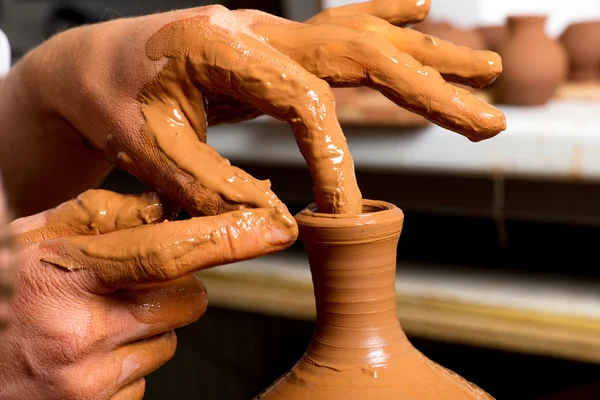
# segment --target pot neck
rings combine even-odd
[[[547,16],[512,16],[507,19],[508,25],[509,30],[514,33],[533,35],[541,35],[546,36],[545,27]]]
[[[391,209],[374,213],[368,218],[337,219],[338,226],[329,219],[330,227],[320,227],[318,223],[308,226],[299,218],[300,237],[307,251],[313,280],[317,312],[316,330],[306,355],[316,363],[328,365],[365,365],[378,366],[385,365],[394,353],[409,344],[399,324],[396,309],[395,273],[396,265],[396,249],[402,227],[403,215],[399,209],[390,205]]]

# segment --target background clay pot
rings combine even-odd
[[[499,25],[495,26],[484,26],[477,28],[477,31],[481,36],[485,44],[485,49],[490,51],[499,52],[502,46],[505,41],[507,33],[507,27],[504,25]]]
[[[497,89],[498,101],[505,104],[524,105],[542,105],[551,99],[557,88],[566,78],[568,67],[566,54],[562,46],[559,42],[548,37],[545,31],[546,16],[508,17],[508,32],[506,41],[499,51],[503,62],[503,71],[498,80]]]
[[[570,67],[570,80],[578,81],[587,80],[600,80],[600,21],[588,22],[576,23],[569,26],[562,35],[560,39],[568,54]]]
[[[320,214],[314,212],[316,207],[309,208],[296,215],[301,239],[307,251],[314,286],[317,314],[316,329],[308,349],[296,366],[255,399],[268,400],[330,400],[357,399],[374,400],[393,399],[446,400],[454,399],[469,400],[493,399],[479,388],[430,360],[412,346],[397,320],[395,283],[396,249],[403,222],[403,212],[393,205],[379,201],[363,200],[363,215]]]

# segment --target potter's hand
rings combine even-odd
[[[0,177],[0,343],[2,340],[3,331],[7,324],[8,318],[9,300],[13,292],[13,275],[10,248],[10,243],[8,229],[9,216],[7,211],[4,193],[2,186],[2,180]]]
[[[207,125],[244,120],[264,113],[290,123],[301,152],[307,161],[314,182],[316,202],[324,212],[360,212],[361,195],[355,179],[352,158],[335,114],[335,105],[330,86],[369,86],[380,91],[399,105],[422,115],[440,125],[456,131],[475,141],[490,137],[505,129],[504,116],[496,109],[480,101],[467,91],[446,83],[438,71],[449,79],[479,86],[491,82],[501,71],[499,56],[489,52],[472,52],[393,25],[423,20],[429,8],[429,1],[402,0],[378,1],[329,11],[305,23],[296,23],[256,11],[230,11],[220,6],[204,7],[111,22],[72,30],[48,41],[38,64],[55,71],[55,78],[39,84],[44,91],[48,106],[88,139],[93,146],[116,165],[156,187],[192,213],[213,214],[242,207],[268,207],[278,202],[267,182],[259,182],[240,170],[232,167],[205,143]]]
[[[141,399],[144,392],[144,377],[170,359],[175,352],[176,338],[173,329],[193,322],[204,312],[207,302],[205,288],[191,272],[208,267],[264,255],[283,248],[295,239],[295,225],[286,225],[284,219],[290,217],[269,209],[260,209],[176,222],[163,221],[164,211],[157,195],[126,196],[104,191],[89,191],[51,211],[14,221],[11,225],[16,240],[17,290],[12,303],[8,328],[0,334],[0,399]]]

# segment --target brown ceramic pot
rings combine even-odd
[[[570,70],[569,78],[574,81],[595,80],[600,79],[600,20],[593,22],[588,22],[576,23],[569,26],[562,35],[560,39],[566,50],[569,58]]]
[[[499,51],[503,62],[503,71],[498,80],[497,89],[498,101],[505,104],[524,105],[542,105],[552,98],[557,88],[566,78],[568,66],[566,54],[562,46],[559,42],[548,37],[545,31],[546,16],[508,17],[508,32],[506,41]]]
[[[506,39],[507,29],[506,25],[499,25],[495,26],[484,26],[477,28],[477,31],[481,36],[485,44],[485,49],[491,51],[498,52]]]
[[[296,215],[301,239],[307,251],[314,285],[317,313],[316,329],[308,349],[296,365],[256,399],[268,400],[281,399],[289,400],[390,399],[448,400],[453,399],[492,399],[489,395],[452,372],[431,361],[411,345],[397,320],[395,284],[396,249],[403,223],[403,212],[393,205],[385,202],[364,200],[362,215],[318,214],[314,205]]]

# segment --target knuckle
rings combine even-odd
[[[372,15],[368,14],[360,14],[346,17],[347,25],[348,26],[354,29],[360,30],[367,31],[373,30],[381,24],[382,20]]]
[[[138,278],[145,278],[154,279],[160,281],[167,281],[178,277],[179,265],[176,261],[168,256],[163,248],[159,246],[154,246],[148,253],[146,259],[141,261],[141,271],[144,276]]]
[[[75,371],[72,369],[66,369],[57,374],[57,380],[53,384],[54,388],[60,393],[60,398],[66,400],[91,400],[101,398],[104,391],[106,390],[98,380],[101,371],[94,371],[98,373],[89,373],[89,371]]]
[[[309,84],[308,88],[310,91],[314,91],[320,94],[320,96],[328,96],[332,98],[333,100],[333,92],[330,85],[324,80],[319,78],[315,76],[316,77],[311,77],[310,86]]]
[[[224,6],[220,4],[211,4],[213,5],[206,6],[206,10],[213,13],[219,13],[230,12],[230,10]]]

